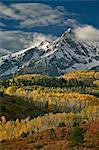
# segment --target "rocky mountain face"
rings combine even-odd
[[[39,46],[35,47],[32,46],[24,50],[22,50],[19,52],[7,55],[4,56],[0,58],[0,77],[7,75],[14,74],[33,73],[38,73],[50,75],[52,76],[57,75],[61,75],[67,72],[78,70],[91,70],[89,69],[99,70],[99,41],[91,42],[93,41],[82,42],[77,40],[72,30],[70,29],[69,29],[63,33],[61,37],[51,43],[50,43],[47,41],[42,42]]]

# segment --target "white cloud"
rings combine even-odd
[[[18,17],[15,13],[14,9],[10,9],[12,8],[9,6],[3,5],[5,4],[0,3],[0,17],[5,17],[5,18],[9,17],[13,18],[18,19]]]
[[[31,42],[32,40],[32,33],[25,32],[19,31],[0,31],[0,47],[4,49],[6,49],[10,51],[14,51],[12,52],[17,51],[18,51],[23,48],[27,47]]]
[[[64,20],[64,24],[67,26],[74,28],[78,27],[79,26],[80,26],[79,20],[78,22],[76,19],[66,19],[68,20]]]
[[[30,27],[39,26],[56,25],[63,25],[64,23],[64,17],[69,16],[71,15],[72,17],[72,13],[67,12],[64,8],[63,6],[52,7],[52,6],[41,3],[18,3],[20,4],[16,3],[17,4],[4,5],[2,2],[0,5],[0,13],[1,17],[10,18],[18,20],[20,23],[21,27]]]
[[[99,29],[97,29],[94,27],[90,25],[86,25],[84,26],[75,28],[74,31],[75,35],[77,39],[77,40],[86,41],[99,41]]]
[[[34,32],[33,35],[33,44],[38,45],[42,42],[45,41],[53,42],[51,41],[56,40],[57,36],[49,35],[51,34],[46,35],[41,33]]]

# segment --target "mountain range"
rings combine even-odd
[[[74,32],[70,28],[64,32],[61,37],[57,38],[56,40],[52,42],[46,41],[41,42],[38,46],[30,46],[30,47],[15,53],[10,54],[0,57],[0,77],[17,74],[32,73],[46,74],[52,76],[56,76],[64,74],[65,72],[69,72],[77,70],[91,70],[91,69],[95,70],[99,70],[99,41],[83,41],[77,40]]]

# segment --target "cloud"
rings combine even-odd
[[[5,18],[16,19],[19,23],[22,28],[27,27],[32,27],[53,25],[63,25],[64,23],[64,18],[68,17],[66,16],[71,16],[75,14],[71,13],[68,13],[70,12],[66,11],[64,7],[62,6],[53,7],[49,5],[41,3],[18,3],[14,4],[6,5],[2,3],[0,5],[0,16]]]
[[[75,35],[77,39],[77,40],[84,41],[99,41],[99,29],[96,28],[90,25],[85,25],[81,27],[76,27],[74,30]]]
[[[9,6],[5,5],[2,3],[0,3],[0,17],[4,18],[2,17],[9,18],[7,17],[18,19],[18,17],[15,12],[14,9],[13,9]]]
[[[79,26],[80,26],[79,20],[78,22],[76,19],[70,19],[72,18],[65,20],[64,19],[64,23],[65,25],[70,27],[75,28]]]
[[[24,32],[19,30],[17,31],[0,31],[0,53],[5,54],[5,52],[14,52],[19,51],[25,48],[27,48],[31,45],[35,45],[35,46],[40,44],[43,40],[46,40],[50,42],[56,39],[56,36],[50,35],[46,35],[42,33],[38,33],[34,32],[36,33]]]
[[[41,42],[46,41],[52,42],[53,41],[57,39],[57,36],[49,35],[51,34],[46,35],[41,33],[34,32],[33,35],[33,45],[39,45]]]
[[[6,49],[7,50],[12,51],[12,52],[21,50],[21,49],[26,47],[31,43],[32,39],[32,33],[25,32],[19,31],[0,31],[0,46],[2,49]]]

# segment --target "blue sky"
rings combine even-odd
[[[42,36],[43,38],[41,39],[45,39],[45,36],[50,39],[55,40],[56,36],[60,36],[68,27],[75,28],[89,25],[96,29],[97,31],[99,28],[99,1],[97,0],[88,0],[90,1],[80,0],[11,0],[0,0],[0,17],[1,15],[0,24],[1,33],[0,39],[0,43],[1,49],[5,51],[6,53],[6,50],[11,51],[17,51],[28,46],[33,42],[31,41],[40,40]],[[40,32],[40,37],[39,35]]]

